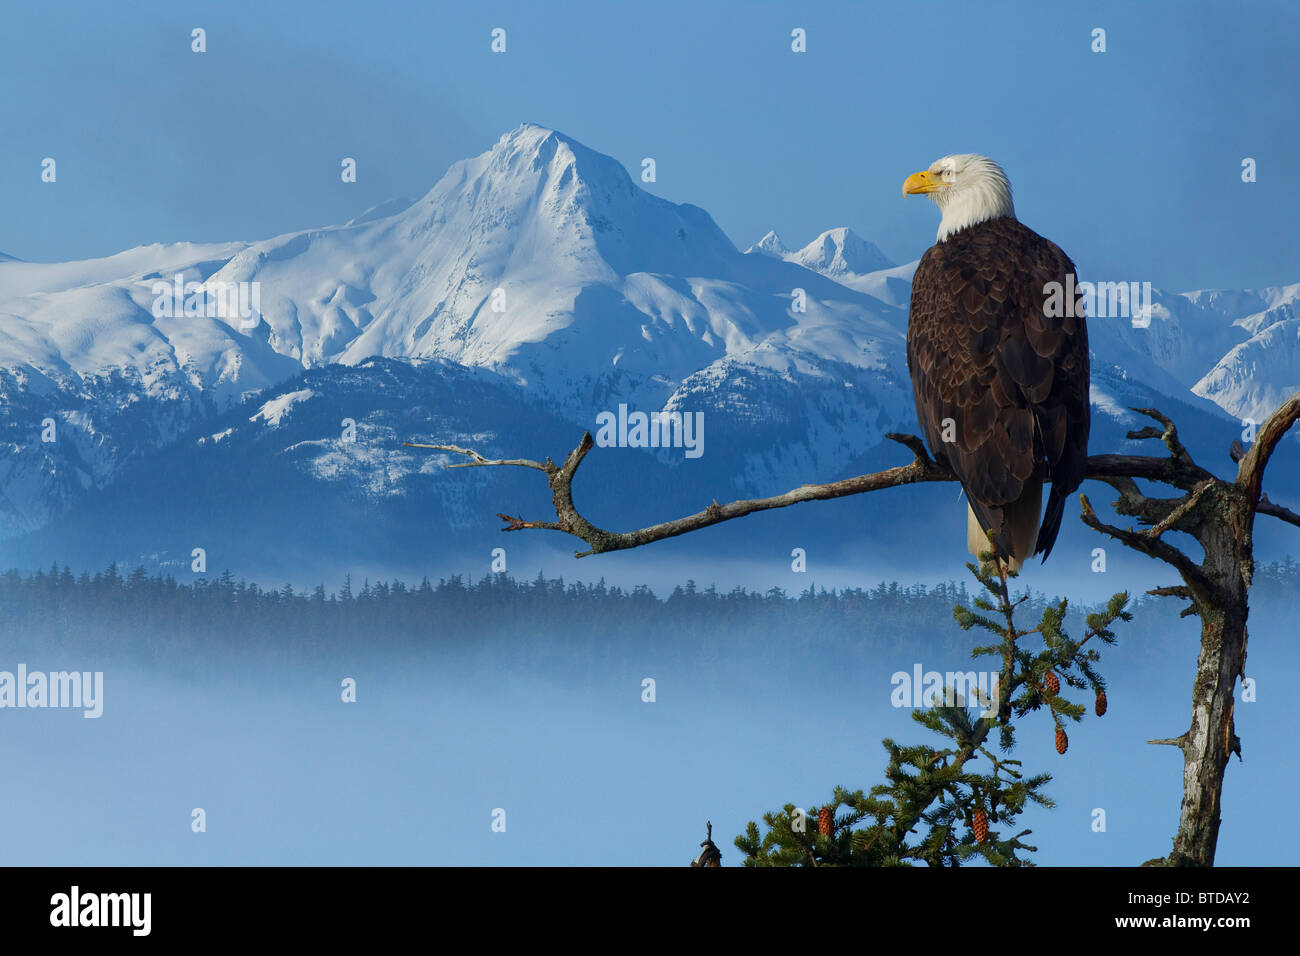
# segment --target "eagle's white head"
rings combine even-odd
[[[934,162],[928,169],[909,176],[903,185],[903,194],[926,194],[943,213],[936,240],[941,241],[964,228],[998,217],[1015,217],[1009,180],[999,165],[987,157],[977,154],[959,154],[944,157]]]

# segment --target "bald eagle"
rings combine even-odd
[[[907,356],[919,423],[933,456],[957,476],[968,499],[967,547],[974,555],[992,550],[1003,565],[1016,571],[1033,555],[1049,556],[1059,531],[1065,500],[1083,481],[1090,421],[1088,340],[1081,299],[1062,303],[1061,290],[1077,288],[1074,264],[1059,247],[1020,223],[1015,217],[1009,181],[1001,168],[985,156],[967,154],[947,156],[905,179],[903,194],[926,194],[943,213],[936,243],[924,254],[914,275],[907,335]],[[1041,502],[1044,478],[1052,483],[1045,513]]]

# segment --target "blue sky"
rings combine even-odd
[[[773,227],[794,247],[832,226],[849,225],[901,262],[917,257],[933,240],[938,214],[927,202],[899,196],[904,177],[947,152],[984,151],[1007,167],[1022,221],[1063,245],[1084,272],[1098,278],[1147,280],[1166,288],[1242,287],[1300,281],[1297,185],[1300,5],[1288,2],[1186,3],[697,3],[685,3],[78,3],[17,5],[6,12],[0,74],[0,251],[38,262],[83,258],[157,241],[251,239],[344,221],[386,197],[423,195],[453,161],[482,151],[523,120],[552,126],[638,170],[642,156],[656,158],[659,196],[703,206],[742,249]],[[58,162],[58,183],[40,183],[40,162],[48,155]],[[339,182],[343,156],[358,159],[358,183]],[[208,53],[190,52],[190,29],[207,29]],[[488,50],[492,27],[507,29],[507,53]],[[790,30],[807,29],[808,53],[790,52]],[[1241,183],[1242,158],[1258,161],[1258,183]],[[1089,50],[1094,27],[1107,30],[1107,53]]]

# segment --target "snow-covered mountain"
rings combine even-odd
[[[910,299],[910,284],[917,262],[898,266],[887,258],[876,245],[863,239],[846,226],[825,231],[806,246],[796,251],[789,251],[775,231],[770,231],[757,243],[746,250],[746,254],[763,255],[794,263],[889,304],[906,310]]]
[[[344,490],[451,527],[465,527],[464,495],[431,474],[431,456],[399,447],[419,418],[373,417],[391,394],[466,442],[482,439],[505,455],[543,430],[560,445],[530,450],[540,456],[561,453],[603,412],[663,410],[705,414],[705,454],[685,461],[680,449],[618,450],[637,465],[613,487],[627,486],[637,474],[720,499],[849,474],[898,450],[882,444],[884,432],[915,430],[903,341],[913,263],[897,266],[847,228],[831,229],[797,252],[787,251],[773,232],[742,254],[702,208],[666,201],[643,190],[617,162],[555,131],[524,124],[480,156],[456,163],[425,197],[380,204],[346,223],[255,242],[153,245],[82,263],[36,264],[0,256],[0,438],[10,452],[0,460],[0,538],[75,524],[91,497],[126,514],[147,505],[123,483],[166,491],[142,477],[163,468],[196,484],[207,473],[262,489],[240,505],[265,526],[276,514],[263,510],[290,473],[308,487]],[[1094,399],[1106,442],[1137,423],[1127,405],[1175,403],[1207,435],[1245,408],[1258,409],[1295,388],[1297,286],[1237,293],[1157,294],[1151,329],[1093,323]],[[210,307],[232,290],[244,291],[248,312]],[[339,443],[342,419],[360,422],[362,444]],[[480,405],[447,402],[454,383],[479,395]],[[525,423],[542,409],[549,424]],[[419,370],[406,377],[394,362]]]
[[[1140,329],[1120,320],[1090,322],[1102,338],[1101,351],[1128,349],[1146,359],[1192,393],[1210,401],[1235,418],[1262,421],[1285,398],[1300,388],[1300,349],[1296,348],[1300,331],[1300,284],[1262,289],[1230,292],[1205,290],[1177,295],[1153,289],[1150,327]],[[1161,387],[1169,391],[1174,387],[1166,381]]]
[[[1217,298],[1224,310],[1236,315],[1231,326],[1242,332],[1241,339],[1192,385],[1193,391],[1240,417],[1260,422],[1287,397],[1300,387],[1300,283],[1283,287],[1252,290],[1230,295],[1212,293],[1202,294],[1206,307],[1211,309]]]
[[[756,244],[748,249],[746,253],[758,253],[793,263],[853,287],[854,280],[895,266],[874,243],[865,240],[847,227],[840,227],[824,232],[807,245],[796,251],[788,251],[775,231],[770,231]]]
[[[504,136],[489,152],[454,165],[424,198],[380,206],[342,226],[304,231],[259,242],[141,247],[104,260],[54,265],[0,263],[0,368],[9,368],[8,391],[37,389],[58,425],[64,444],[34,442],[40,420],[8,421],[14,453],[4,487],[29,489],[6,497],[3,520],[10,532],[38,528],[63,498],[42,493],[39,479],[95,488],[138,449],[105,432],[102,420],[143,397],[164,403],[172,418],[155,412],[154,445],[304,368],[378,358],[441,359],[492,370],[583,427],[592,427],[597,413],[618,409],[702,411],[713,419],[714,446],[741,455],[742,473],[757,483],[791,474],[796,462],[834,471],[908,417],[901,311],[791,263],[742,255],[703,210],[662,200],[636,186],[620,164],[554,131],[527,124]],[[221,289],[257,289],[256,314],[154,316],[157,296],[177,274],[200,287],[197,312]],[[97,384],[110,373],[118,384],[109,395]],[[774,419],[785,431],[781,443],[771,442]]]

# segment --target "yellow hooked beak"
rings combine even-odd
[[[940,175],[932,173],[928,169],[913,174],[906,179],[903,185],[902,190],[904,198],[910,194],[928,194],[938,190],[946,185]]]

